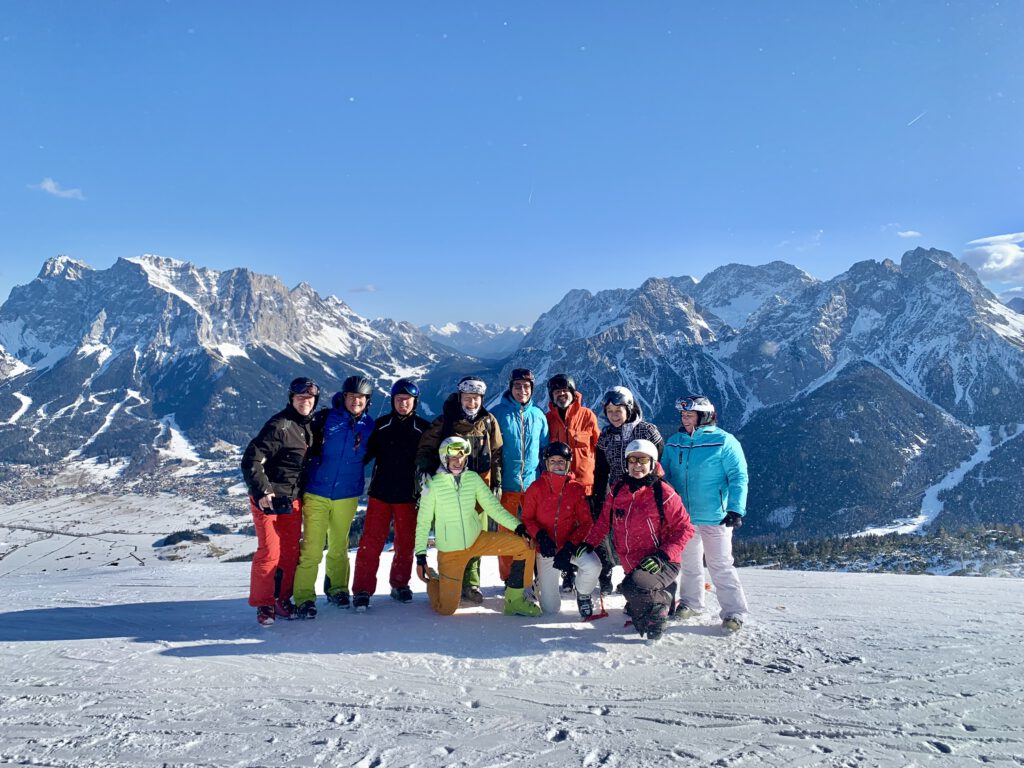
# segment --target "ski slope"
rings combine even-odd
[[[401,605],[380,594],[365,615],[322,605],[319,619],[260,628],[247,604],[248,564],[126,559],[120,565],[41,573],[35,566],[5,576],[5,599],[0,613],[0,763],[57,766],[614,766],[911,766],[1020,765],[1024,760],[1024,669],[1024,581],[1000,579],[784,572],[745,569],[741,574],[754,612],[741,633],[723,635],[715,615],[671,627],[662,643],[649,647],[623,625],[621,596],[609,599],[610,618],[591,624],[575,622],[574,601],[563,599],[563,615],[530,619],[502,616],[494,558],[484,559],[485,604],[446,618],[432,614],[419,583],[413,604]]]

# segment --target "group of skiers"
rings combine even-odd
[[[497,406],[485,409],[486,383],[476,375],[463,377],[432,424],[416,414],[420,392],[415,380],[399,379],[391,388],[391,413],[375,421],[368,413],[374,385],[364,377],[349,376],[328,407],[316,411],[321,389],[308,377],[291,382],[286,408],[272,417],[247,447],[241,460],[259,545],[252,564],[249,604],[256,607],[259,624],[270,625],[276,617],[312,619],[317,615],[315,583],[326,543],[324,593],[329,603],[365,612],[376,590],[378,563],[393,524],[394,552],[389,578],[393,600],[410,603],[413,562],[435,612],[452,615],[461,603],[481,604],[479,557],[498,555],[506,614],[534,616],[561,610],[561,591],[575,591],[578,613],[585,620],[598,616],[593,597],[612,593],[611,573],[617,562],[626,574],[618,589],[626,599],[625,611],[640,635],[657,641],[670,619],[689,620],[705,608],[705,565],[718,593],[723,629],[737,631],[747,615],[747,604],[732,558],[732,532],[745,515],[747,472],[742,448],[733,436],[718,427],[714,405],[703,395],[684,396],[675,402],[682,424],[667,444],[626,387],[613,387],[602,397],[603,430],[569,374],[556,374],[547,381],[548,412],[533,404],[535,377],[530,369],[516,368]],[[372,464],[368,503],[350,591],[349,533],[364,486],[365,465]],[[426,558],[431,531],[437,552],[435,570]]]

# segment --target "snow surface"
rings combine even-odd
[[[741,575],[754,613],[739,634],[724,635],[714,614],[671,627],[662,643],[648,647],[623,623],[621,595],[608,599],[610,618],[589,624],[574,621],[573,600],[563,598],[562,615],[532,619],[502,616],[494,558],[484,558],[485,605],[442,618],[430,610],[419,582],[412,605],[401,605],[379,594],[365,616],[323,606],[316,622],[283,622],[261,629],[247,603],[249,564],[122,558],[117,568],[78,558],[73,546],[6,571],[0,637],[0,763],[57,766],[647,766],[908,766],[1019,765],[1024,749],[1024,681],[1019,650],[1024,639],[1024,583],[1015,580],[742,570]],[[122,499],[125,517],[109,521],[118,527],[144,521],[145,500]],[[68,520],[90,517],[90,506],[63,501]],[[379,570],[383,591],[391,557],[385,553]]]
[[[20,392],[12,392],[11,395],[21,402],[21,406],[12,415],[8,420],[7,424],[13,425],[27,412],[33,402],[31,398]]]

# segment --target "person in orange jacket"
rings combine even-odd
[[[543,454],[545,471],[528,488],[524,498],[522,520],[527,530],[536,543],[540,556],[537,560],[537,580],[534,591],[539,591],[540,605],[546,614],[557,613],[561,607],[559,580],[562,571],[577,568],[573,560],[576,550],[592,526],[592,516],[583,485],[576,481],[571,471],[572,453],[570,446],[560,441],[548,444]],[[577,603],[581,618],[588,619],[593,612],[592,596],[588,594],[578,596]],[[588,560],[578,567],[594,571],[585,573],[584,580],[596,582],[601,566]]]

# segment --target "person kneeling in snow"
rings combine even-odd
[[[660,639],[673,602],[675,581],[679,573],[682,551],[695,531],[678,494],[653,471],[659,455],[657,448],[651,441],[640,439],[630,442],[625,451],[627,474],[609,491],[599,516],[576,554],[581,559],[591,559],[589,570],[599,561],[593,551],[611,527],[615,547],[626,575],[620,589],[627,599],[627,611],[639,633],[651,640]],[[583,567],[576,586],[585,589],[587,585],[582,583]]]
[[[541,606],[546,614],[558,613],[561,606],[559,583],[562,571],[575,571],[578,565],[572,560],[579,546],[592,526],[592,517],[584,486],[576,480],[570,469],[573,456],[570,446],[563,442],[552,442],[544,450],[544,473],[528,487],[524,499],[522,521],[536,542],[540,557],[537,563],[537,575]],[[599,562],[595,567],[589,559],[581,568],[591,567],[592,572],[583,573],[579,582],[590,587],[591,593],[596,585],[600,571]],[[593,605],[590,593],[581,591],[576,599],[582,619],[587,619],[593,614]]]
[[[443,440],[439,448],[440,466],[421,496],[417,520],[415,549],[418,577],[427,584],[427,593],[434,611],[446,615],[455,614],[462,596],[463,575],[469,559],[483,555],[506,555],[513,559],[505,593],[504,613],[510,615],[537,616],[541,614],[541,606],[524,595],[524,589],[533,585],[534,553],[526,527],[515,517],[502,507],[478,474],[465,468],[473,447],[464,437],[452,436]],[[428,566],[426,552],[431,527],[435,532],[439,572],[435,573]],[[477,504],[497,524],[515,533],[482,531],[481,517],[476,510]]]

